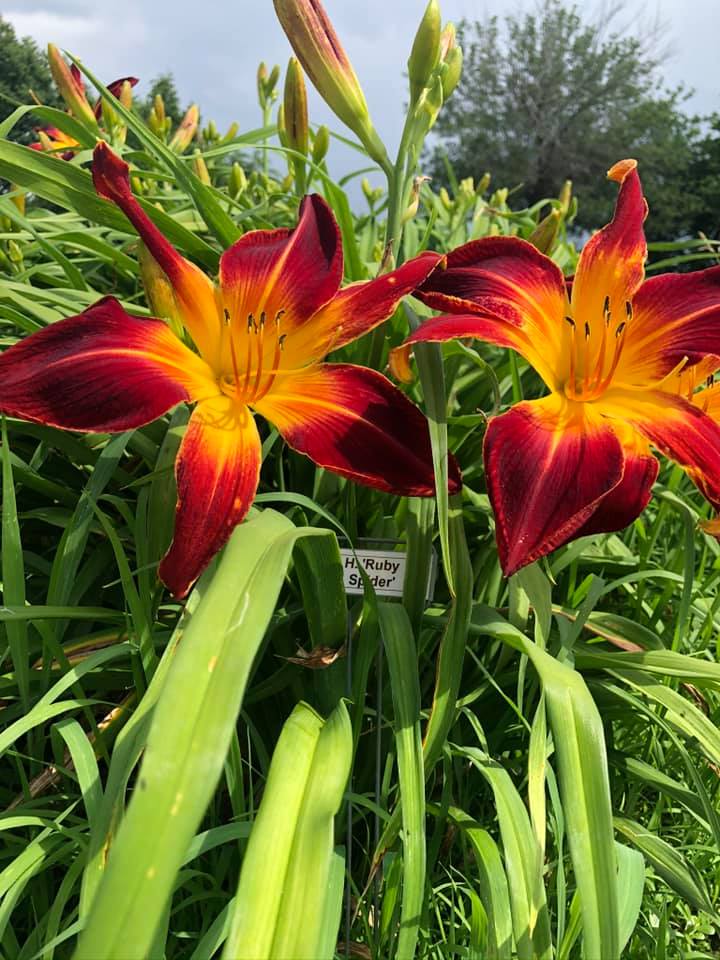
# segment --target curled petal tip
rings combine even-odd
[[[615,163],[607,172],[607,178],[616,182],[622,183],[630,173],[637,169],[638,163],[636,159],[625,159]]]

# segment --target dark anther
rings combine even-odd
[[[632,305],[630,301],[626,301],[625,305],[626,313],[628,320],[631,320],[633,315],[633,310]]]
[[[706,382],[706,387],[711,387],[714,383],[714,375],[712,374],[707,377]]]
[[[585,336],[588,340],[589,339],[591,334],[589,322],[585,322],[584,327]]]
[[[622,321],[619,325],[616,331],[616,337],[619,337],[622,333],[626,325],[626,321]]]
[[[283,334],[278,338],[278,342],[280,350],[283,350],[284,346],[284,342],[287,336],[287,334]]]
[[[255,323],[254,318],[252,313],[251,312],[248,316],[247,321],[247,328],[248,334],[255,325]]]
[[[260,315],[260,327],[264,327],[266,319],[266,312],[262,311]]]
[[[575,326],[575,322],[574,322],[573,318],[569,317],[570,316],[565,316],[565,320],[574,330]]]
[[[279,324],[281,318],[284,314],[286,312],[285,309],[282,309],[277,312],[275,316],[275,320],[276,324]]]
[[[604,314],[608,314],[609,313],[610,305],[610,299],[609,295],[606,295],[604,302],[603,308],[603,312]]]
[[[224,308],[224,313],[225,323],[228,324],[230,323],[230,316],[229,312],[227,308]]]

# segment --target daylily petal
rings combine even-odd
[[[252,313],[257,320],[263,310],[271,321],[282,310],[282,329],[289,332],[305,321],[336,294],[342,278],[343,260],[340,232],[331,210],[321,197],[314,195],[304,198],[300,206],[298,225],[292,229],[259,230],[246,233],[221,256],[219,280],[225,306],[234,322],[242,329],[246,327],[248,315]]]
[[[428,319],[404,341],[403,346],[409,346],[419,342],[444,342],[455,339],[478,339],[499,346],[514,349],[526,358],[533,352],[524,332],[513,325],[496,317],[476,314],[447,314]]]
[[[673,369],[683,358],[687,358],[688,364],[695,364],[709,354],[720,355],[720,267],[714,267],[704,270],[686,274],[666,274],[648,279],[639,289],[633,301],[633,316],[626,333],[626,342],[615,379],[629,384],[656,381]]]
[[[122,431],[143,425],[157,418],[181,401],[195,400],[219,392],[209,366],[179,341],[164,322],[154,319],[141,319],[128,315],[114,298],[107,297],[80,314],[61,320],[27,337],[3,352],[0,358],[0,411],[10,415],[62,428],[98,432]]]
[[[401,299],[414,291],[416,287],[424,281],[442,258],[440,254],[427,251],[402,264],[398,269],[370,280],[351,284],[342,289],[287,341],[286,347],[298,358],[318,358],[349,343],[373,329],[392,315]]]
[[[321,466],[365,485],[405,496],[431,496],[434,492],[432,457],[427,420],[418,409],[382,375],[374,370],[343,364],[320,364],[279,376],[268,395],[255,405],[258,412],[275,424],[289,445]],[[450,492],[457,492],[461,487],[460,473],[455,460],[450,458]]]
[[[694,482],[713,505],[720,506],[720,426],[700,408],[680,397],[661,390],[639,393],[615,388],[608,391],[597,405],[603,415],[629,423],[660,451],[683,467]]]
[[[547,371],[560,366],[562,355],[564,318],[569,309],[564,278],[558,266],[528,242],[515,237],[494,237],[472,241],[451,251],[447,256],[446,266],[439,265],[414,295],[431,307],[459,314],[476,313],[484,317],[492,316],[522,332],[534,352],[528,359],[539,371],[552,390],[559,386]]]
[[[627,527],[643,512],[651,497],[653,485],[657,477],[659,466],[657,459],[650,454],[639,455],[625,451],[625,465],[622,479],[599,503],[592,515],[578,530],[572,537],[577,538],[592,534],[619,531]]]
[[[621,444],[614,430],[585,404],[567,401],[562,395],[554,394],[539,400],[519,403],[506,413],[491,420],[485,436],[484,456],[488,489],[496,520],[496,534],[501,565],[507,576],[570,540],[592,515],[601,501],[622,480],[624,459]]]
[[[176,463],[178,498],[173,541],[159,568],[159,576],[176,597],[184,596],[215,554],[226,542],[235,526],[246,516],[256,492],[261,464],[261,445],[254,419],[248,408],[224,395],[201,402],[194,411],[182,442]]]
[[[136,77],[129,76],[120,78],[107,85],[107,89],[114,97],[119,98],[122,90],[125,83],[128,83],[131,88],[137,85],[139,81]],[[96,118],[100,121],[102,113],[102,106],[103,100],[101,95],[94,105],[93,112]]]
[[[615,164],[608,172],[608,178],[621,184],[612,220],[586,243],[581,253],[573,281],[572,300],[573,316],[582,324],[587,323],[598,336],[602,327],[605,302],[609,297],[609,308],[616,325],[626,319],[626,303],[631,302],[643,279],[647,248],[642,224],[647,214],[647,204],[644,198],[635,160],[624,160]]]
[[[116,204],[131,222],[150,252],[169,279],[183,314],[183,322],[201,353],[216,367],[219,360],[217,353],[220,338],[221,320],[213,283],[201,270],[178,253],[151,220],[130,190],[129,166],[104,143],[100,141],[94,150],[92,172],[94,185],[98,195]]]

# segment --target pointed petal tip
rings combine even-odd
[[[96,145],[93,152],[92,176],[95,189],[99,196],[107,200],[116,202],[119,197],[125,197],[130,193],[129,172],[129,166],[122,158],[115,153],[105,141],[99,141]]]

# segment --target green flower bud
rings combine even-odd
[[[247,187],[248,183],[246,175],[243,169],[239,163],[234,162],[231,169],[228,187],[229,195],[235,200]]]
[[[289,61],[285,79],[283,113],[285,132],[288,147],[306,155],[308,151],[309,141],[307,97],[303,73],[298,61],[293,56]]]
[[[47,49],[48,61],[53,79],[62,98],[73,116],[97,130],[97,122],[92,108],[86,97],[84,84],[81,73],[76,66],[69,67],[55,45],[50,42]]]
[[[534,245],[541,252],[547,254],[551,252],[556,240],[561,220],[561,211],[558,209],[553,209],[547,216],[540,221],[528,238],[528,241]]]
[[[440,57],[441,19],[440,9],[437,0],[429,0],[428,4],[415,36],[410,56],[408,60],[408,69],[411,103],[415,103],[428,84],[433,71]]]
[[[312,151],[312,159],[314,163],[319,164],[325,157],[329,148],[329,130],[327,126],[321,125],[317,130],[314,137]]]
[[[560,191],[559,196],[561,207],[562,216],[567,216],[569,211],[572,198],[572,181],[568,179],[564,183]]]
[[[184,152],[189,146],[197,131],[199,120],[199,108],[194,104],[189,108],[175,132],[169,143],[170,149],[179,154]],[[211,121],[210,126],[214,126]]]
[[[453,46],[448,52],[447,56],[444,61],[445,69],[442,76],[442,88],[444,101],[447,100],[456,88],[461,76],[462,71],[463,57],[462,49],[457,46]]]

